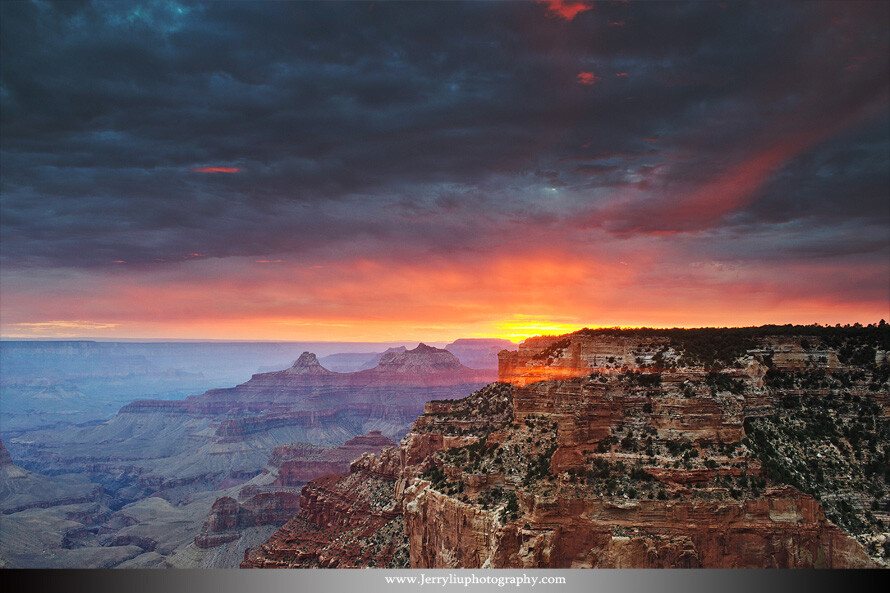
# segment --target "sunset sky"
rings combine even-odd
[[[599,326],[729,326],[771,323],[871,323],[890,316],[890,2],[517,2],[495,3],[47,2],[0,3],[0,197],[0,333],[4,337],[61,337],[377,341],[529,336]]]

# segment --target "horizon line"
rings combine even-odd
[[[185,338],[111,337],[72,336],[68,337],[38,336],[0,336],[0,342],[29,341],[74,342],[100,342],[111,343],[118,342],[141,343],[263,343],[296,344],[403,344],[411,343],[446,344],[461,340],[504,340],[517,345],[532,337],[549,337],[572,334],[587,330],[663,330],[694,329],[735,329],[772,327],[853,328],[857,326],[864,328],[886,326],[886,320],[882,320],[869,323],[856,322],[843,324],[817,323],[806,324],[784,323],[765,323],[758,325],[707,325],[689,326],[685,325],[663,326],[636,325],[586,326],[577,330],[559,333],[545,333],[530,335],[520,340],[515,340],[500,336],[461,337],[444,340],[410,339],[375,340],[325,340],[226,338]]]

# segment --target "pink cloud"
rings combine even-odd
[[[718,223],[727,216],[743,209],[759,199],[762,189],[778,170],[791,160],[837,134],[884,110],[885,100],[885,94],[878,99],[862,106],[844,117],[820,127],[796,128],[788,127],[781,135],[774,129],[770,130],[769,138],[781,138],[775,141],[752,146],[724,170],[717,171],[707,180],[694,187],[648,198],[629,194],[615,199],[611,204],[590,213],[589,221],[596,226],[604,226],[622,234],[645,233],[653,235],[703,230]],[[648,142],[657,142],[658,138],[643,138]]]
[[[591,2],[581,1],[559,0],[538,0],[538,4],[543,4],[547,6],[547,16],[554,18],[561,18],[567,21],[572,21],[578,14],[590,10],[594,7]]]
[[[577,83],[587,85],[592,85],[601,80],[601,77],[597,76],[592,72],[580,72],[577,76]]]
[[[194,172],[207,173],[236,173],[241,170],[237,167],[217,167],[209,166],[207,167],[195,167],[192,169]]]

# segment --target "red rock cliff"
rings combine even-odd
[[[250,552],[243,566],[410,566],[419,568],[524,567],[823,567],[842,568],[875,566],[881,553],[866,550],[867,534],[858,541],[827,519],[821,502],[782,482],[806,479],[781,465],[789,455],[766,457],[769,472],[764,469],[762,451],[791,451],[779,429],[800,416],[787,415],[803,402],[837,411],[841,425],[869,414],[870,427],[886,422],[887,382],[879,372],[836,367],[832,356],[811,363],[812,376],[787,360],[780,366],[742,349],[727,370],[682,362],[693,358],[667,338],[581,335],[529,340],[515,353],[501,353],[500,382],[460,400],[429,402],[400,448],[358,460],[347,475],[314,480],[303,488],[300,514],[260,548]],[[829,441],[806,441],[826,455],[838,447]],[[370,538],[384,554],[371,553],[359,543]]]

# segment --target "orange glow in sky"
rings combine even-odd
[[[507,339],[515,342],[519,342],[529,337],[541,335],[558,335],[577,331],[587,326],[570,323],[562,323],[545,317],[518,315],[512,318],[495,323],[495,332],[492,337]]]
[[[31,282],[26,276],[9,278],[19,289],[3,298],[2,337],[93,337],[114,338],[375,341],[448,341],[459,338],[498,337],[519,341],[533,335],[568,333],[585,327],[681,327],[758,325],[768,323],[870,323],[887,316],[885,295],[877,294],[849,303],[825,293],[808,292],[810,287],[861,282],[873,272],[869,266],[799,266],[788,273],[797,277],[796,286],[775,280],[773,272],[756,267],[704,265],[700,262],[664,263],[673,256],[666,250],[648,250],[629,245],[625,253],[598,256],[568,247],[537,253],[514,252],[488,258],[430,258],[413,263],[398,256],[298,262],[277,257],[258,262],[255,258],[190,258],[169,267],[147,270],[132,269],[126,264],[117,264],[112,275],[105,271],[60,273],[55,280],[66,287],[69,298],[57,299],[48,281]]]

